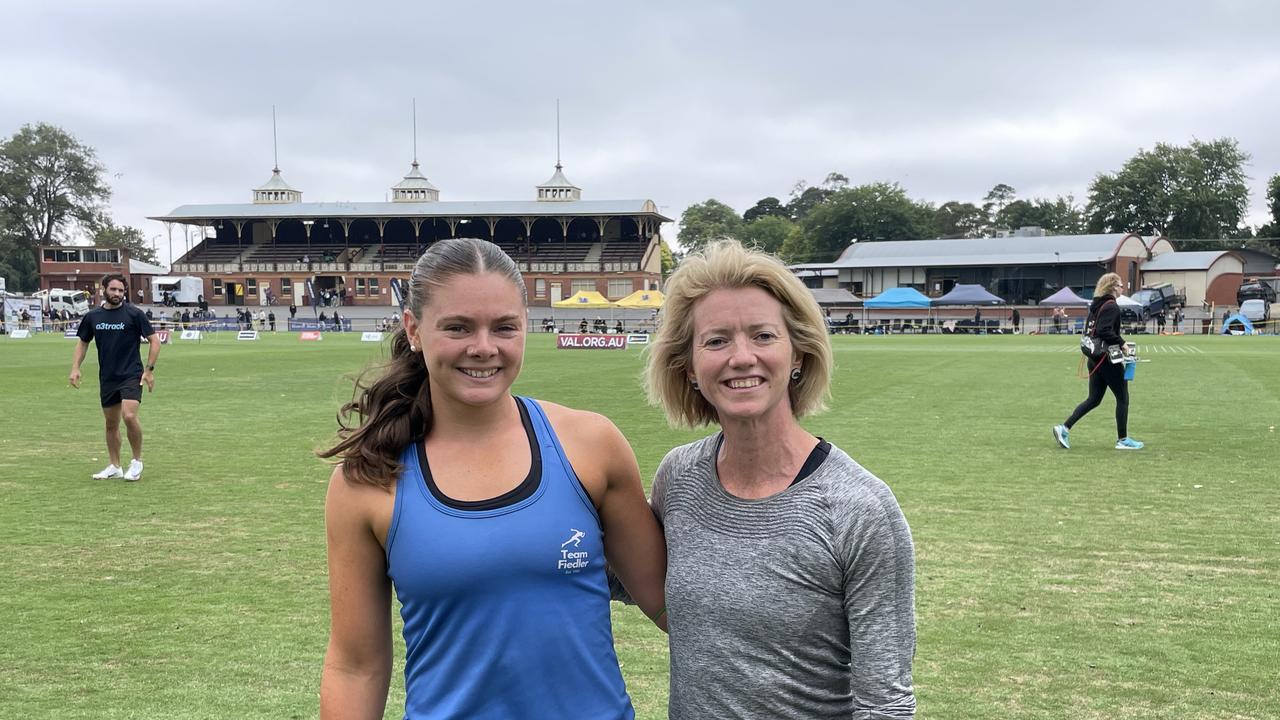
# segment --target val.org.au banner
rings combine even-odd
[[[3,320],[6,333],[10,333],[18,329],[29,329],[33,331],[38,331],[44,329],[44,317],[42,311],[41,301],[37,298],[4,298]],[[24,308],[27,312],[28,318],[24,323],[22,316]]]
[[[557,339],[557,349],[590,349],[613,350],[626,350],[628,342],[628,335],[598,334],[558,334]]]

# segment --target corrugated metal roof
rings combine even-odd
[[[1113,259],[1127,234],[1115,234],[934,240],[856,242],[849,246],[836,262],[795,265],[793,269],[904,267],[952,267],[957,266],[1081,264],[1103,262]]]
[[[1230,251],[1198,251],[1194,252],[1169,252],[1163,253],[1141,265],[1141,270],[1145,272],[1158,271],[1207,270],[1220,258],[1225,255],[1231,255]]]
[[[541,217],[627,215],[650,215],[668,223],[671,219],[661,215],[652,200],[598,200],[549,203],[531,200],[525,201],[376,202],[337,202],[270,204],[239,203],[231,204],[183,205],[162,216],[153,216],[148,219],[175,222],[187,222],[223,219],[308,219],[386,217],[390,218],[423,217],[534,216]]]
[[[155,265],[137,260],[129,259],[129,272],[133,275],[164,275],[168,273],[168,269],[159,265]]]

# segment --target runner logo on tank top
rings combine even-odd
[[[577,549],[585,535],[582,531],[570,527],[571,534],[569,538],[561,544],[560,549],[561,558],[557,562],[557,569],[562,570],[567,574],[577,573],[589,565],[589,552]]]

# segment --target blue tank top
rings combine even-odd
[[[434,486],[421,441],[405,449],[386,545],[388,572],[401,605],[407,656],[405,666],[406,720],[461,718],[480,720],[558,719],[629,720],[635,717],[614,652],[601,524],[589,497],[574,473],[540,405],[530,399],[516,398],[530,443],[532,460],[529,476],[514,490],[490,501],[468,502],[449,499]]]

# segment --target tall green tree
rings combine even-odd
[[[963,203],[956,201],[949,201],[939,206],[935,214],[935,220],[939,238],[947,239],[962,238],[980,238],[991,221],[986,212],[972,203]]]
[[[983,210],[987,213],[989,217],[996,218],[1004,209],[1008,205],[1014,201],[1016,197],[1016,190],[1011,186],[1003,183],[999,183],[992,188],[984,198]]]
[[[1099,174],[1091,185],[1087,212],[1089,232],[1137,232],[1143,234],[1162,234],[1175,239],[1214,239],[1231,237],[1240,225],[1247,207],[1248,195],[1244,167],[1250,155],[1240,150],[1236,139],[1223,138],[1211,142],[1193,141],[1185,147],[1158,143],[1152,151],[1140,150],[1115,174]]]
[[[750,223],[762,217],[771,216],[787,218],[789,215],[786,208],[778,198],[770,196],[761,199],[754,206],[743,213],[743,221]]]
[[[0,142],[0,264],[18,290],[30,290],[35,288],[36,248],[41,245],[56,245],[68,240],[77,232],[91,236],[98,219],[102,216],[111,191],[105,180],[105,168],[98,162],[95,151],[61,128],[45,123],[24,126],[12,136]]]
[[[811,244],[810,257],[803,260],[822,262],[834,260],[852,241],[909,240],[937,237],[936,209],[930,204],[913,201],[897,183],[878,182],[834,191],[824,202],[810,211],[801,225],[807,241]]]
[[[779,253],[786,240],[795,228],[795,223],[784,217],[768,215],[760,217],[754,221],[746,223],[740,231],[740,238],[744,245],[772,253]]]
[[[743,222],[734,209],[714,199],[709,199],[701,203],[690,206],[682,213],[678,240],[684,252],[693,252],[701,249],[714,240],[725,237],[738,238]]]
[[[1051,200],[1036,198],[1029,200],[1014,200],[1004,207],[996,217],[996,225],[1003,228],[1014,229],[1029,226],[1038,226],[1044,229],[1047,233],[1057,235],[1070,235],[1083,233],[1085,226],[1083,209],[1076,205],[1071,195]]]

